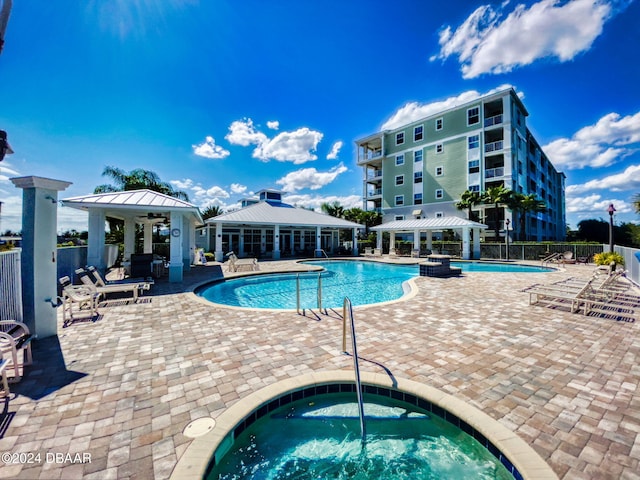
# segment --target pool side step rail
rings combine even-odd
[[[343,304],[343,336],[342,349],[343,353],[348,354],[346,347],[347,315],[349,317],[351,334],[354,367],[356,387],[359,416],[361,431],[361,439],[363,443],[366,441],[366,432],[364,412],[364,407],[362,395],[362,388],[359,367],[359,359],[357,351],[357,344],[353,311],[352,304],[349,298],[345,297]]]
[[[323,314],[322,297],[322,272],[318,272],[317,283],[317,307],[320,314]],[[300,278],[300,274],[296,274],[296,310],[299,315],[300,313],[301,307],[300,294],[301,296]],[[302,307],[302,315],[306,317],[306,309]],[[326,316],[328,313],[326,307],[323,311]]]

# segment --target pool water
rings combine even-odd
[[[514,479],[500,461],[471,436],[438,416],[411,404],[377,395],[365,395],[366,443],[361,442],[357,403],[354,394],[340,394],[316,396],[288,404],[259,419],[239,435],[230,449],[207,476],[207,480],[251,479],[382,479],[387,480],[412,479]]]
[[[404,282],[419,275],[419,267],[415,265],[402,265],[365,261],[340,260],[304,262],[308,264],[323,267],[325,271],[251,276],[228,280],[204,286],[196,290],[196,294],[212,302],[238,307],[272,309],[297,309],[296,293],[298,280],[300,284],[300,309],[318,309],[318,294],[319,276],[321,283],[323,308],[341,308],[345,297],[349,297],[354,306],[385,302],[400,299],[408,289]],[[527,265],[469,262],[451,262],[451,266],[458,266],[465,272],[538,272],[551,270]]]

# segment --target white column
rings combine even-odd
[[[244,241],[244,228],[240,228],[239,239],[239,245],[238,250],[239,248],[238,256],[245,256],[247,252],[245,252]]]
[[[39,177],[30,176],[10,179],[17,188],[23,189],[22,217],[22,236],[21,269],[23,315],[22,319],[36,338],[43,338],[57,334],[57,317],[56,302],[58,281],[57,274],[57,192],[65,189],[72,183]],[[100,250],[104,253],[104,241]]]
[[[426,241],[427,243],[426,248],[432,252],[433,246],[432,240],[433,242],[432,232],[431,230],[427,230],[426,235]]]
[[[352,232],[353,247],[353,251],[352,252],[353,256],[357,256],[359,255],[358,242],[358,229],[354,228]]]
[[[184,269],[189,271],[191,267],[195,262],[196,244],[196,240],[195,223],[186,218],[183,217],[183,225],[187,235],[185,237],[188,241],[188,263],[184,264]]]
[[[274,247],[272,255],[273,260],[274,259],[280,259],[280,228],[278,224],[274,225],[274,240],[273,238]]]
[[[419,250],[420,248],[420,231],[418,230],[414,230],[414,234],[413,247],[414,250]]]
[[[106,263],[104,255],[105,245],[105,227],[106,217],[104,211],[100,209],[89,209],[88,224],[88,236],[87,259],[87,264],[95,266],[99,270],[103,271],[106,266]]]
[[[153,232],[154,224],[146,220],[143,224],[143,253],[147,254],[151,254],[153,251]]]
[[[378,230],[376,236],[376,249],[377,247],[380,251],[382,250],[383,236],[383,232],[382,230]]]
[[[473,229],[473,258],[478,259],[482,258],[481,257],[480,238],[480,229]]]
[[[390,251],[395,248],[395,231],[391,231],[390,234],[390,247],[389,245]]]
[[[177,212],[172,212],[170,220],[170,252],[169,275],[169,282],[182,282],[183,278],[183,239],[184,235],[182,221],[182,215]]]
[[[320,257],[322,256],[321,249],[321,227],[317,225],[316,230],[316,242],[315,257]]]
[[[293,255],[295,251],[295,244],[294,240],[295,234],[295,230],[293,229],[291,229],[289,246],[290,250],[290,255]]]
[[[135,245],[136,223],[134,217],[126,217],[124,220],[124,261],[130,261],[131,255],[135,253]]]
[[[471,259],[470,244],[470,227],[462,227],[462,258],[466,260]]]
[[[304,252],[305,244],[305,230],[301,230],[300,235],[300,249],[303,253]]]
[[[215,226],[215,260],[218,262],[224,262],[224,255],[222,241],[222,224],[216,221]]]

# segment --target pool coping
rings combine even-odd
[[[540,480],[559,479],[556,474],[534,449],[516,434],[477,408],[453,396],[433,387],[407,379],[391,377],[384,374],[362,372],[361,377],[363,385],[376,386],[404,392],[425,400],[448,411],[478,431],[506,456],[525,479]],[[310,387],[354,381],[354,372],[346,370],[334,370],[304,374],[271,384],[241,399],[218,416],[214,428],[207,433],[193,440],[177,463],[169,480],[190,480],[204,477],[214,454],[231,431],[255,411],[277,397]]]

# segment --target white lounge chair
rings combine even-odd
[[[10,394],[10,390],[7,377],[6,368],[9,363],[7,359],[3,358],[1,350],[0,352],[0,372],[4,397],[8,397]]]
[[[2,358],[6,353],[8,365],[4,367],[8,369],[8,376],[11,376],[13,383],[20,381],[24,372],[24,367],[32,364],[32,355],[31,344],[32,336],[26,324],[13,320],[2,320],[0,323],[0,352],[2,352]]]
[[[59,279],[59,282],[62,287],[62,296],[59,298],[62,303],[63,311],[63,326],[67,326],[75,320],[92,319],[98,315],[98,302],[101,295],[86,285],[72,285],[68,275]]]
[[[112,285],[98,286],[89,276],[88,272],[81,268],[76,270],[75,272],[79,277],[82,283],[93,291],[97,293],[101,296],[105,296],[109,294],[118,293],[131,293],[133,300],[137,302],[139,296],[144,290],[149,290],[153,282],[151,281],[146,281],[114,284]]]

